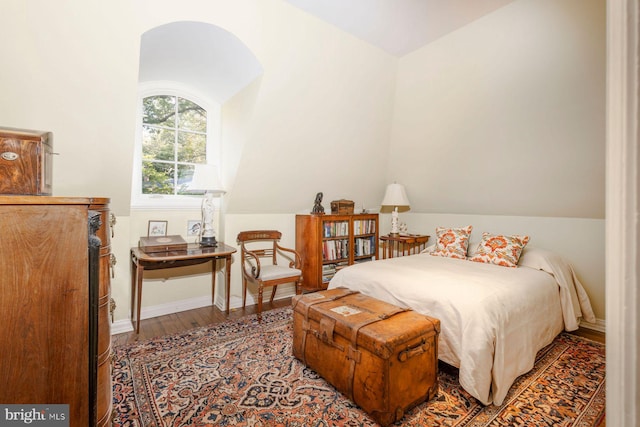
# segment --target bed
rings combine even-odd
[[[561,256],[545,250],[528,247],[524,250],[516,268],[439,256],[432,256],[428,253],[356,264],[340,270],[329,283],[329,288],[344,287],[440,319],[439,359],[458,368],[460,385],[482,403],[501,405],[515,378],[532,369],[537,351],[551,342],[563,330],[577,330],[580,318],[595,323],[595,318],[587,295],[571,267]]]

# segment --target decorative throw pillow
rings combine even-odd
[[[529,240],[529,236],[525,236],[513,235],[509,236],[501,235],[493,235],[484,231],[482,240],[478,246],[477,251],[474,256],[470,258],[471,261],[489,263],[507,267],[517,267],[518,262],[523,249]]]
[[[436,227],[436,239],[435,248],[431,253],[431,255],[461,259],[466,259],[469,240],[469,236],[472,230],[472,225],[462,228],[450,228]]]

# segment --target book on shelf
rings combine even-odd
[[[354,223],[354,235],[372,234],[375,233],[376,221],[374,220],[355,220]]]
[[[341,239],[337,240],[327,240],[323,242],[323,260],[329,261],[348,258],[349,254],[348,249],[348,241],[345,239]]]
[[[338,237],[347,236],[349,233],[349,225],[348,221],[327,221],[323,223],[323,234],[325,238]]]
[[[363,237],[355,239],[355,246],[354,250],[355,252],[355,256],[366,256],[373,255],[375,252],[376,242],[374,237]]]
[[[336,263],[324,264],[322,267],[322,283],[328,283],[339,270],[349,265],[347,262],[339,262],[341,263]]]

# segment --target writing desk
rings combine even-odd
[[[143,277],[144,271],[195,265],[212,262],[212,305],[214,302],[216,277],[215,268],[217,259],[225,259],[226,287],[226,313],[229,314],[230,290],[230,278],[231,256],[236,252],[235,248],[219,242],[216,247],[202,247],[198,244],[188,244],[186,250],[179,250],[155,253],[147,253],[138,247],[131,248],[131,317],[135,332],[139,333]]]

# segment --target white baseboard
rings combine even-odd
[[[154,306],[144,307],[141,310],[140,317],[142,320],[208,306],[211,305],[211,296],[203,296],[182,300],[180,300]],[[111,334],[114,335],[133,331],[133,327],[131,319],[122,319],[113,322],[111,325]],[[281,292],[280,288],[274,300],[278,300],[292,297],[295,293],[295,288]],[[231,310],[242,307],[242,298],[231,296],[229,305]],[[257,303],[257,295],[248,293],[247,298],[247,305],[252,305]],[[223,298],[216,298],[215,304],[220,310],[224,310],[225,302]],[[265,294],[265,300],[269,299]]]
[[[133,331],[133,327],[132,323],[130,319],[120,319],[122,320],[117,320],[111,323],[111,335],[115,335],[123,333],[125,333]]]
[[[594,330],[599,332],[606,333],[606,327],[605,320],[600,319],[596,319],[596,323],[593,323],[587,322],[581,319],[579,325],[579,326],[587,329]]]

